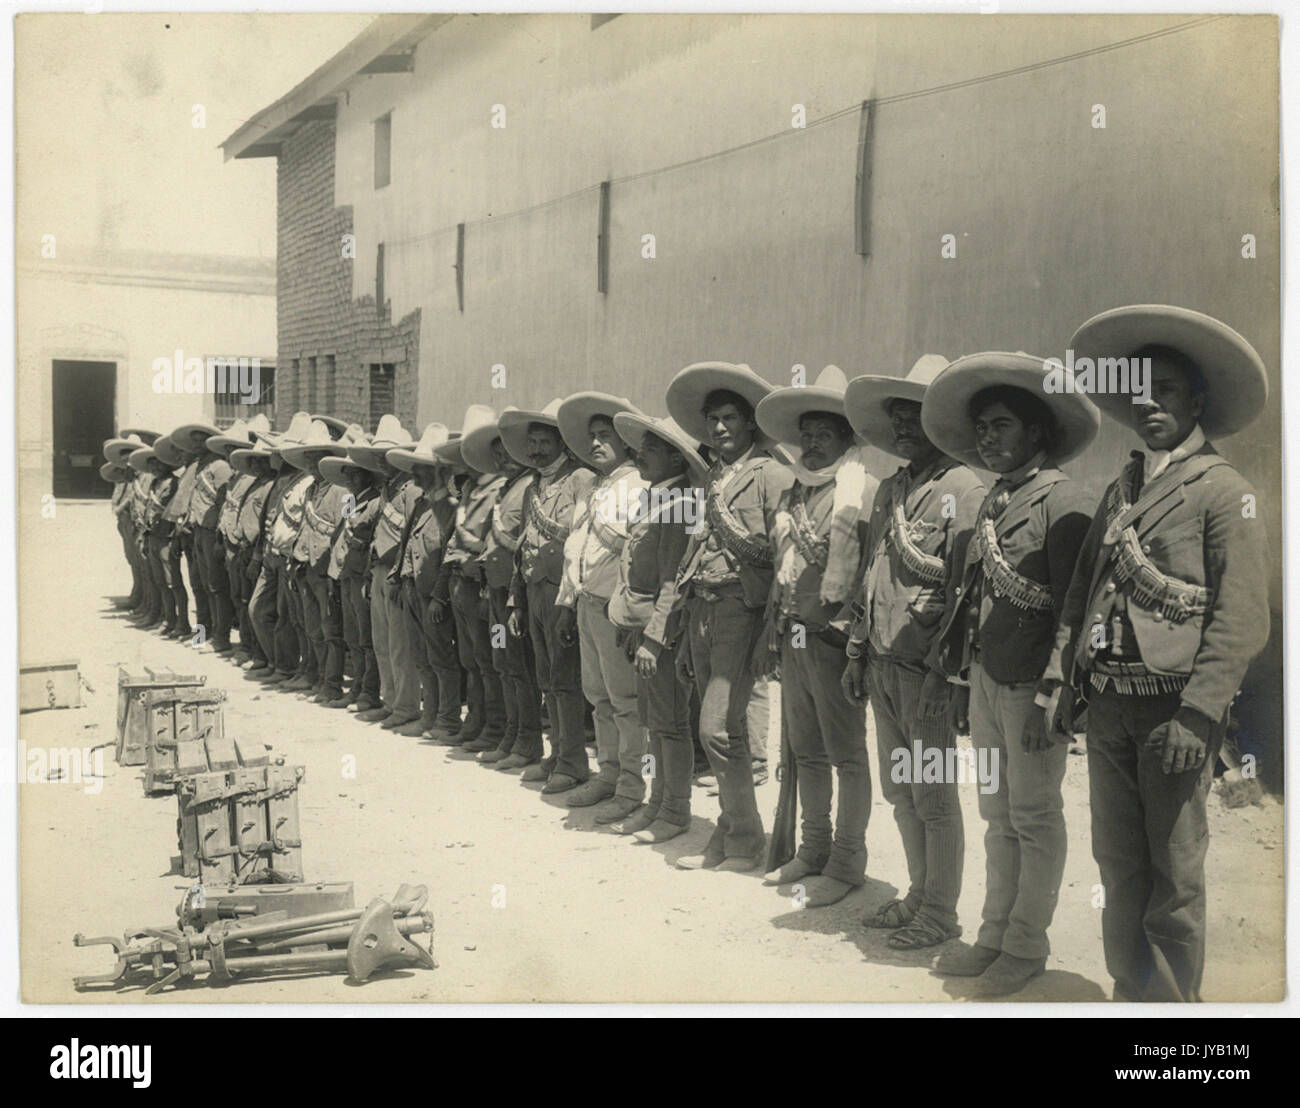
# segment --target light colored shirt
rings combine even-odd
[[[271,547],[274,552],[287,559],[291,556],[303,522],[307,498],[314,481],[312,474],[304,472],[284,492],[281,498],[278,515],[272,528]]]
[[[579,594],[607,602],[618,586],[620,556],[628,535],[628,517],[648,486],[632,462],[627,461],[597,482],[588,498],[575,509],[573,531],[566,540],[564,572],[556,600],[558,606],[573,607]]]

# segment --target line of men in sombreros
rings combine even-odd
[[[1221,322],[1182,308],[1137,305],[1094,316],[1070,340],[1077,358],[1151,358],[1150,399],[1046,388],[1044,360],[1017,352],[921,358],[905,376],[846,377],[829,366],[810,387],[774,388],[744,365],[710,362],[684,368],[666,390],[667,418],[650,417],[626,399],[587,391],[532,411],[471,405],[458,434],[435,422],[415,441],[390,414],[371,436],[328,417],[299,413],[281,434],[256,420],[224,430],[192,423],[162,437],[133,429],[105,446],[141,624],[181,638],[193,635],[180,559],[185,555],[197,617],[219,654],[234,653],[251,675],[399,732],[462,747],[496,770],[516,772],[643,844],[669,841],[691,825],[692,696],[697,697],[698,735],[718,782],[720,816],[701,852],[676,859],[682,869],[767,870],[766,883],[797,890],[807,908],[832,904],[865,882],[871,787],[864,709],[872,705],[883,794],[892,807],[908,866],[906,892],[864,917],[904,951],[956,939],[965,840],[951,751],[966,728],[996,787],[980,789],[987,887],[976,942],[947,946],[936,971],[975,978],[978,995],[1010,995],[1044,970],[1067,849],[1061,790],[1068,746],[1085,702],[1093,851],[1106,893],[1101,928],[1117,999],[1198,1000],[1205,946],[1206,797],[1235,690],[1268,634],[1266,549],[1250,486],[1208,441],[1246,428],[1267,402],[1265,369],[1250,343]],[[778,822],[801,810],[800,834],[766,836],[755,793],[745,715],[762,676],[780,676],[786,765]],[[1060,468],[1093,442],[1102,413],[1135,431],[1142,442],[1096,505]],[[863,442],[900,457],[903,465],[882,483],[867,473]],[[584,697],[593,707],[598,768],[592,773],[584,743]]]

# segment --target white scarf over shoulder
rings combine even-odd
[[[864,461],[864,448],[853,446],[831,465],[812,472],[796,461],[793,468],[798,482],[808,488],[816,488],[835,481],[827,563],[818,592],[823,603],[838,604],[845,600],[854,586],[861,553],[857,524],[869,515],[878,484],[868,475]],[[783,509],[777,513],[773,536],[777,557],[776,580],[783,590],[792,588],[806,565],[792,536],[793,521],[789,512]]]

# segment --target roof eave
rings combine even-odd
[[[276,156],[284,140],[305,124],[314,120],[333,118],[337,109],[335,97],[346,83],[360,73],[399,73],[412,71],[414,45],[455,16],[452,14],[395,14],[379,16],[341,50],[290,91],[246,122],[221,144],[225,159]]]

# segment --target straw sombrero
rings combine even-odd
[[[845,415],[844,398],[848,382],[844,373],[835,365],[828,365],[820,372],[812,386],[776,388],[760,401],[755,410],[755,417],[762,431],[771,439],[781,443],[798,444],[800,440],[799,419],[810,412],[827,412]]]
[[[195,422],[182,425],[171,432],[170,436],[175,444],[183,450],[193,454],[202,454],[207,450],[206,443],[209,438],[221,435],[221,430],[213,425],[202,422]]]
[[[125,438],[134,435],[138,437],[147,445],[153,446],[157,439],[161,437],[161,433],[153,430],[139,427],[124,427],[118,431],[116,437],[121,438]]]
[[[130,454],[147,445],[138,435],[133,432],[122,437],[106,440],[103,446],[103,453],[107,461],[111,464],[120,464],[125,465]]]
[[[1092,442],[1099,430],[1101,416],[1092,401],[1078,392],[1047,391],[1045,384],[1048,372],[1043,359],[1021,352],[982,352],[957,359],[935,378],[926,390],[921,413],[922,427],[927,437],[942,452],[970,466],[988,470],[976,450],[973,422],[968,414],[969,401],[982,389],[997,385],[1021,388],[1042,400],[1054,417],[1057,425],[1057,443],[1050,456],[1058,464],[1076,457]]]
[[[521,409],[510,405],[502,411],[498,419],[497,427],[505,449],[516,461],[525,466],[530,466],[526,447],[529,424],[542,423],[558,428],[558,413],[562,400],[556,396],[541,410]]]
[[[892,400],[901,399],[921,403],[931,382],[949,365],[948,359],[939,354],[923,354],[913,365],[905,377],[874,375],[858,376],[848,383],[844,398],[845,413],[856,433],[875,448],[898,456],[888,407]]]
[[[127,461],[130,467],[140,473],[147,472],[148,461],[157,457],[152,447],[144,446],[134,451],[128,456]]]
[[[616,413],[613,418],[614,427],[619,436],[635,451],[639,451],[645,435],[650,433],[668,443],[680,451],[687,462],[689,475],[694,485],[702,488],[707,480],[708,464],[701,454],[699,442],[682,430],[675,420],[670,417],[656,419],[638,411]]]
[[[496,413],[488,405],[472,404],[467,407],[459,432],[451,432],[448,441],[437,448],[436,452],[442,461],[448,465],[471,468],[481,473],[496,472],[496,466],[491,456],[491,443],[496,437]],[[483,431],[491,431],[485,442],[488,468],[484,469],[474,464],[464,453],[464,446],[470,435],[477,433],[481,439]],[[485,461],[476,453],[473,458],[478,461]]]
[[[439,447],[449,442],[451,434],[445,424],[438,422],[431,422],[426,427],[419,441],[413,447],[395,448],[387,452],[386,459],[391,466],[406,472],[413,472],[416,465],[434,466],[448,463],[434,451]]]
[[[227,459],[233,468],[246,475],[254,475],[250,462],[254,458],[264,458],[268,460],[280,453],[282,445],[302,442],[311,426],[311,417],[306,411],[298,411],[292,418],[289,426],[284,432],[276,433],[269,430],[260,430],[250,427],[251,445],[245,448],[238,448],[230,452]]]
[[[686,433],[706,442],[710,438],[702,409],[707,396],[715,390],[723,389],[739,394],[756,409],[759,402],[773,390],[773,386],[759,376],[748,366],[742,363],[704,362],[688,366],[677,373],[669,384],[666,396],[666,405],[671,416]]]
[[[165,464],[173,468],[180,467],[188,463],[189,459],[171,439],[169,435],[161,435],[152,446],[157,458]]]
[[[492,444],[500,437],[496,412],[485,405],[474,404],[467,410],[460,441],[460,453],[464,464],[481,473],[495,473],[500,471],[492,452]]]
[[[269,420],[264,414],[258,413],[248,422],[238,418],[222,433],[206,439],[206,446],[209,451],[223,455],[228,459],[230,452],[236,449],[246,449],[252,445],[254,434],[268,434],[271,430]]]
[[[254,469],[254,460],[259,459],[265,460],[269,467],[272,454],[270,450],[250,449],[234,450],[227,456],[227,460],[233,469],[246,476],[258,477],[264,475],[264,470]]]
[[[415,443],[412,435],[405,430],[397,416],[390,413],[382,416],[378,422],[375,432],[368,442],[359,442],[351,444],[348,449],[348,456],[359,466],[382,474],[386,473],[385,456],[390,449],[409,447]]]
[[[106,463],[99,467],[99,475],[106,481],[117,484],[130,480],[135,476],[128,467],[118,463]]]
[[[557,422],[561,435],[571,452],[590,467],[596,464],[590,452],[590,440],[589,423],[594,416],[603,416],[612,422],[614,414],[622,412],[640,412],[639,408],[626,398],[596,391],[586,391],[573,394],[563,400],[557,412]]]
[[[356,462],[349,456],[335,456],[320,458],[319,467],[322,476],[333,484],[346,487],[348,483],[348,471],[356,471],[372,477],[374,471]]]
[[[1077,330],[1068,345],[1077,360],[1128,357],[1146,345],[1164,345],[1182,352],[1198,366],[1205,380],[1207,393],[1199,424],[1206,437],[1217,438],[1238,432],[1254,421],[1267,403],[1269,390],[1265,366],[1259,354],[1243,336],[1223,322],[1193,310],[1167,305],[1133,305],[1108,310],[1092,317]],[[1104,414],[1131,429],[1134,425],[1134,406],[1132,393],[1092,392],[1092,400]]]
[[[347,453],[348,446],[347,442],[336,440],[330,428],[321,420],[313,418],[307,431],[300,441],[291,441],[287,431],[278,449],[286,461],[298,468],[306,470],[309,459],[327,456],[341,456]]]
[[[328,415],[318,414],[312,414],[312,419],[324,423],[336,440],[340,440],[348,433],[350,428],[355,426],[340,418]]]

